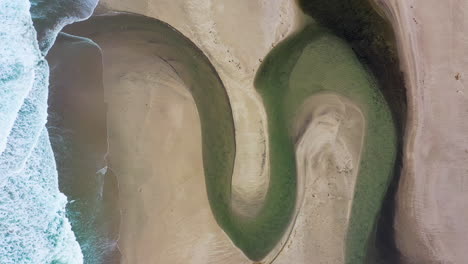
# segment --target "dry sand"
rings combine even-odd
[[[461,264],[467,261],[468,215],[468,93],[465,82],[468,77],[468,18],[468,1],[458,0],[443,1],[435,0],[374,0],[393,24],[396,34],[400,57],[406,80],[409,110],[404,152],[404,167],[397,195],[396,228],[397,244],[404,257],[405,263],[454,263]]]

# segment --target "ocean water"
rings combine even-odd
[[[58,33],[65,26],[69,24],[87,19],[92,13],[97,5],[98,0],[31,0],[31,13],[37,33],[38,37],[39,46],[45,55],[54,43]]]
[[[0,153],[3,153],[6,147],[7,140],[17,116],[17,114],[33,85],[36,73],[36,66],[41,60],[38,44],[34,40],[36,36],[29,11],[29,2],[24,0],[12,1],[4,0],[0,0],[0,87]],[[0,182],[3,177],[0,174]]]
[[[66,24],[88,18],[98,1],[48,0],[29,1],[25,0],[0,0],[0,189],[0,264],[43,263],[83,263],[83,257],[65,213],[67,198],[59,191],[56,165],[45,124],[47,120],[47,106],[49,67],[44,57],[54,41],[57,34]]]

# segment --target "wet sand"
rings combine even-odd
[[[98,46],[89,40],[64,34],[60,34],[55,44],[47,57],[51,70],[49,96],[49,116],[47,126],[57,163],[60,190],[67,196],[70,202],[67,206],[67,213],[78,241],[81,247],[86,263],[118,263],[119,255],[116,245],[120,215],[118,204],[118,189],[115,177],[109,172],[105,174],[107,146],[106,105],[104,101],[104,94],[101,57],[101,52]]]
[[[468,6],[467,1],[453,1],[417,0],[409,1],[375,0],[378,5],[391,22],[396,32],[399,54],[406,81],[409,109],[404,151],[404,166],[397,195],[396,222],[395,226],[397,243],[406,263],[465,263],[467,258],[466,247],[466,239],[468,235],[468,180],[467,175],[468,145],[467,134],[468,100],[465,79],[468,75],[466,55],[468,48],[466,37],[468,26],[467,14]]]

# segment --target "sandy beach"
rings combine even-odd
[[[466,41],[468,1],[452,1],[442,2],[433,0],[425,1],[420,0],[404,1],[380,0],[376,2],[391,22],[396,32],[399,54],[406,80],[408,99],[408,120],[405,138],[404,159],[404,166],[397,195],[396,228],[397,244],[406,263],[466,263],[466,238],[468,234],[467,188],[468,184],[467,175],[468,146],[467,133],[468,101],[465,80],[468,73],[466,54],[468,50],[468,42]]]
[[[190,85],[182,80],[171,64],[155,54],[155,49],[162,48],[143,32],[102,33],[92,35],[103,51],[105,99],[108,106],[108,119],[109,165],[119,182],[119,202],[122,212],[118,245],[122,255],[121,263],[146,263],[150,260],[156,263],[230,263],[235,264],[252,263],[231,241],[215,221],[207,198],[203,166],[200,123],[196,105],[189,91]],[[216,3],[209,1],[159,1],[132,3],[117,1],[103,1],[99,11],[114,10],[135,12],[163,20],[191,39],[209,58],[225,85],[233,111],[236,137],[236,158],[232,183],[232,204],[234,211],[248,217],[254,217],[263,203],[269,183],[269,156],[266,114],[260,97],[252,86],[256,71],[265,56],[276,44],[301,27],[304,18],[291,1],[278,1],[268,5],[261,1],[248,1]],[[309,98],[297,118],[295,125],[296,150],[298,173],[298,187],[296,214],[283,239],[261,263],[307,263],[311,258],[318,263],[345,263],[345,240],[350,217],[356,179],[358,174],[366,121],[359,107],[349,100],[335,94],[321,94]],[[239,12],[249,14],[245,20],[238,21]]]

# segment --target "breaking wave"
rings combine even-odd
[[[35,0],[30,2],[26,0],[0,0],[0,189],[0,264],[43,263],[83,263],[83,257],[65,213],[66,197],[59,192],[57,171],[48,133],[46,129],[49,67],[44,57],[55,40],[57,33],[67,24],[89,17],[98,1],[50,0]]]

